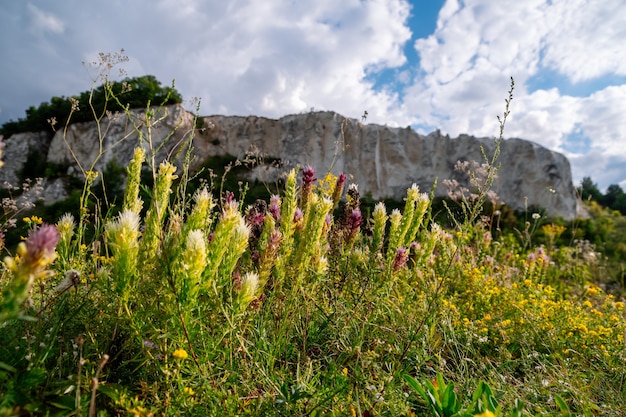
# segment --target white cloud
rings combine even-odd
[[[574,82],[582,81],[610,74],[626,75],[626,61],[624,57],[624,40],[626,36],[626,22],[624,18],[624,0],[603,0],[591,2],[583,0],[569,1],[555,1],[548,9],[549,21],[553,23],[545,37],[545,54],[544,65],[560,72]]]
[[[509,76],[513,76],[517,83],[511,108],[512,112],[505,131],[506,136],[530,139],[567,155],[571,159],[575,176],[590,175],[588,168],[613,161],[615,169],[611,170],[614,179],[626,180],[626,170],[614,161],[626,162],[626,148],[623,144],[626,121],[623,116],[626,109],[626,85],[607,87],[587,96],[575,97],[566,95],[556,89],[529,91],[526,82],[546,67],[574,83],[608,74],[623,74],[626,70],[626,51],[622,48],[626,35],[626,27],[623,23],[623,1],[604,0],[592,3],[582,0],[571,1],[559,0],[549,1],[539,0],[515,1],[467,0],[461,3],[455,0],[448,0],[441,10],[436,31],[426,39],[418,39],[415,43],[425,75],[407,89],[404,111],[418,118],[420,125],[430,128],[437,127],[454,136],[464,132],[482,136],[494,136],[498,131],[496,116],[503,112]],[[590,139],[593,155],[588,157],[572,149],[567,137],[577,131]],[[607,182],[605,173],[595,172]]]
[[[52,13],[46,12],[29,2],[27,6],[31,19],[32,25],[31,29],[35,32],[50,32],[59,34],[64,32],[65,26],[62,20],[57,17]]]

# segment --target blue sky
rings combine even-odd
[[[129,60],[112,69],[110,77],[116,79],[120,68],[129,76],[152,74],[167,85],[173,78],[191,110],[195,99],[201,101],[201,114],[254,115],[275,117],[317,109],[331,110],[359,119],[365,109],[370,123],[413,127],[422,134],[437,129],[454,137],[462,133],[494,137],[498,132],[496,116],[502,113],[511,75],[517,85],[505,136],[529,139],[569,157],[575,182],[589,175],[602,189],[617,182],[626,190],[626,20],[624,0],[434,0],[272,0],[233,0],[226,2],[199,0],[109,0],[104,3],[91,0],[8,0],[0,11],[0,123],[24,116],[24,109],[56,96],[68,96],[91,88],[95,72],[81,63],[97,60],[99,52],[115,52],[123,48]]]

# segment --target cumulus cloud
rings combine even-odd
[[[497,115],[502,113],[511,75],[516,79],[516,90],[506,136],[533,140],[570,157],[576,178],[589,174],[605,188],[610,182],[626,181],[626,171],[619,162],[626,164],[626,152],[621,144],[626,127],[626,57],[622,47],[626,38],[622,17],[623,0],[601,0],[591,3],[584,0],[446,0],[441,10],[433,34],[417,40],[408,25],[410,13],[419,14],[420,2],[403,0],[328,0],[259,2],[248,0],[209,2],[200,0],[110,1],[102,8],[81,0],[54,2],[31,0],[27,3],[10,1],[0,11],[0,45],[6,58],[0,61],[0,108],[0,122],[23,116],[23,110],[55,95],[69,95],[89,88],[95,75],[79,63],[93,61],[99,52],[113,52],[124,48],[130,60],[122,65],[129,76],[152,74],[166,84],[176,78],[176,86],[186,99],[201,98],[201,114],[251,114],[274,117],[316,109],[334,110],[356,119],[367,109],[369,122],[403,126],[411,124],[425,134],[437,128],[453,136],[463,133],[492,137],[498,133]],[[596,81],[609,74],[615,81],[577,95],[551,86],[538,88],[531,82],[546,71],[572,84]]]
[[[404,108],[407,113],[416,115],[423,131],[437,127],[453,135],[467,132],[481,136],[492,136],[497,133],[496,115],[501,113],[509,76],[515,77],[516,87],[511,116],[505,132],[506,136],[530,139],[567,155],[572,162],[574,177],[579,179],[585,175],[600,177],[601,186],[606,187],[610,181],[626,183],[626,169],[618,167],[626,162],[626,149],[623,144],[626,119],[620,115],[626,111],[625,84],[605,87],[591,94],[576,96],[568,95],[555,88],[530,91],[528,81],[547,68],[573,84],[607,75],[623,75],[626,68],[625,54],[621,47],[626,34],[619,10],[624,4],[618,0],[603,0],[592,4],[584,0],[566,1],[527,0],[523,2],[506,0],[495,3],[489,0],[448,0],[440,12],[436,32],[424,39],[418,39],[415,44],[425,76],[418,79],[407,90]],[[589,139],[591,149],[573,149],[571,138],[575,134]],[[613,168],[609,175],[599,167],[610,164]],[[598,168],[592,172],[588,170],[592,166]]]

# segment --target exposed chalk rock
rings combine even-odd
[[[423,191],[430,191],[434,180],[438,179],[437,195],[444,196],[448,190],[441,184],[444,179],[461,178],[454,168],[457,161],[471,161],[484,162],[481,145],[489,158],[495,151],[495,139],[462,135],[454,139],[436,132],[423,136],[408,128],[397,128],[371,124],[364,125],[333,112],[313,112],[308,114],[290,115],[277,120],[253,116],[246,117],[216,116],[204,117],[204,123],[210,128],[205,135],[198,135],[194,144],[200,160],[213,153],[226,153],[240,157],[249,152],[285,160],[287,166],[311,164],[320,172],[329,169],[334,173],[345,172],[363,193],[370,192],[374,198],[403,198],[412,183],[418,184]],[[578,205],[569,162],[565,156],[532,142],[520,139],[503,140],[498,163],[502,165],[493,188],[500,200],[515,209],[522,210],[535,206],[544,208],[549,215],[572,219],[578,215]]]
[[[203,128],[194,130],[194,117],[180,105],[172,105],[161,110],[153,109],[155,123],[147,134],[144,111],[133,111],[129,117],[123,114],[101,120],[99,129],[95,122],[69,125],[66,135],[58,131],[47,149],[43,134],[20,134],[6,140],[5,158],[6,166],[0,170],[0,179],[17,180],[15,172],[22,166],[31,147],[47,152],[48,162],[70,165],[69,172],[79,176],[86,170],[103,171],[110,160],[124,166],[131,160],[135,146],[143,146],[150,156],[150,149],[155,150],[154,162],[157,166],[163,159],[170,159],[180,167],[190,132],[194,132],[192,170],[199,167],[211,156],[228,154],[240,158],[252,154],[269,159],[276,158],[282,162],[283,170],[267,166],[256,167],[252,174],[260,180],[271,181],[289,168],[309,164],[315,167],[319,177],[328,170],[336,174],[343,172],[358,186],[362,194],[369,192],[375,198],[403,199],[409,186],[416,182],[424,192],[429,192],[434,181],[438,180],[437,195],[446,195],[448,191],[443,184],[443,179],[454,179],[462,183],[467,179],[454,170],[457,161],[484,161],[480,146],[490,158],[495,150],[495,140],[462,135],[454,139],[436,132],[425,135],[418,134],[409,127],[399,128],[370,124],[361,124],[358,120],[346,118],[334,112],[314,112],[286,116],[277,120],[253,116],[210,116],[202,118]],[[577,216],[579,208],[568,160],[562,155],[532,142],[520,139],[509,139],[502,142],[498,162],[502,166],[493,187],[500,200],[515,209],[522,210],[535,206],[544,208],[549,215],[571,219]]]

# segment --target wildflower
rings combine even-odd
[[[350,215],[348,221],[348,243],[355,239],[363,220],[362,215],[360,210],[353,210]]]
[[[301,209],[297,207],[294,213],[293,222],[297,224],[298,223],[303,219],[303,213]]]
[[[315,177],[315,172],[314,168],[309,165],[308,165],[303,168],[302,172],[303,176],[303,186],[309,186],[318,179],[316,178]]]
[[[308,165],[303,168],[302,173],[303,177],[302,179],[301,200],[301,206],[306,210],[310,196],[311,195],[313,182],[317,180],[315,177],[315,170],[310,166]]]
[[[591,295],[589,296],[593,296],[597,295],[600,292],[600,288],[599,288],[596,286],[591,286],[587,288],[587,294]]]
[[[73,233],[75,226],[75,220],[73,215],[69,213],[65,213],[59,220],[56,226],[60,234],[62,239],[69,241]]]
[[[246,223],[250,228],[250,246],[253,247],[255,246],[262,233],[265,216],[267,209],[267,203],[263,200],[257,199],[254,204],[248,207],[246,211],[245,219]]]
[[[5,257],[4,262],[5,268],[15,274],[11,285],[4,289],[3,298],[4,307],[0,313],[0,323],[7,318],[18,315],[23,303],[28,299],[35,279],[42,280],[54,274],[48,268],[56,257],[55,249],[59,239],[59,234],[55,226],[45,224],[40,227],[31,231],[26,241],[18,244],[16,257]]]
[[[55,249],[60,237],[58,232],[55,226],[45,224],[31,233],[25,243],[26,248],[23,263],[38,271],[50,265],[55,258]],[[21,251],[18,247],[18,253]]]
[[[270,203],[268,207],[268,211],[276,221],[280,221],[280,209],[281,201],[279,196],[277,195],[272,195],[270,198]]]
[[[248,272],[244,276],[241,282],[241,289],[239,293],[239,300],[240,304],[244,307],[246,306],[256,298],[259,285],[259,277],[256,273]]]
[[[346,179],[346,174],[342,173],[338,176],[332,196],[333,203],[333,207],[336,207],[342,195]]]
[[[29,224],[41,225],[43,222],[42,218],[37,216],[30,216],[32,217],[27,217],[23,218],[23,221],[28,224],[31,225]]]
[[[172,354],[172,355],[175,359],[179,359],[183,360],[188,358],[188,353],[183,349],[176,349]]]
[[[196,394],[195,393],[193,389],[189,387],[185,387],[184,386],[183,391],[186,395],[192,396]]]
[[[386,224],[388,218],[385,205],[383,202],[378,202],[375,207],[372,215],[374,223],[372,235],[372,241],[371,246],[372,250],[377,251],[381,249],[383,242],[384,235]]]
[[[535,220],[539,220],[541,217],[542,216],[538,213],[533,213],[532,215],[532,219]]]
[[[403,247],[399,247],[396,252],[396,254],[393,263],[393,271],[396,272],[405,266],[407,262],[408,258],[408,253],[407,249]]]

